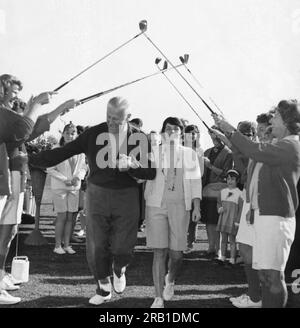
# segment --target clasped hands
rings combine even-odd
[[[66,180],[65,183],[65,185],[71,187],[71,186],[78,187],[80,183],[80,179],[78,177],[74,177],[70,180]]]
[[[117,166],[120,172],[124,172],[129,170],[131,168],[135,169],[140,167],[140,163],[137,160],[133,155],[128,156],[124,154],[119,154],[119,159],[117,162]]]

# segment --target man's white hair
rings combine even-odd
[[[129,104],[127,100],[125,98],[118,96],[120,97],[114,97],[110,99],[107,106],[112,106],[116,108],[121,108],[122,106],[122,108],[127,110],[129,108]]]

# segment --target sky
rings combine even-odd
[[[123,43],[139,33],[139,22],[145,18],[148,22],[148,35],[174,64],[179,64],[179,57],[186,53],[190,54],[189,68],[205,88],[200,88],[182,67],[181,72],[205,99],[212,97],[224,113],[227,120],[234,125],[243,120],[255,120],[257,115],[270,109],[282,99],[300,97],[300,0],[184,0],[46,0],[0,0],[0,72],[16,75],[24,82],[24,88],[20,96],[24,100],[43,91],[51,91]],[[163,75],[159,75],[84,104],[56,121],[49,132],[57,137],[66,122],[92,126],[105,121],[107,101],[114,96],[122,96],[129,100],[132,116],[143,119],[145,131],[160,130],[164,119],[170,116],[185,118],[192,124],[197,124],[200,128],[203,149],[211,146],[210,138],[201,122],[169,84]],[[79,99],[158,71],[153,61],[159,54],[144,36],[140,36],[63,88],[45,111],[52,109],[68,99]],[[213,124],[210,113],[199,99],[175,72],[169,72],[169,76],[207,124]]]

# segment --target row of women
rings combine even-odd
[[[48,113],[46,111],[42,106],[48,104],[54,94],[53,92],[45,92],[35,97],[31,97],[27,104],[17,100],[19,92],[23,89],[23,83],[17,78],[9,74],[4,74],[0,76],[0,304],[16,304],[22,300],[18,297],[12,296],[8,291],[18,290],[22,281],[19,281],[5,270],[6,266],[6,260],[10,247],[11,243],[17,232],[17,225],[20,224],[24,200],[24,191],[26,183],[26,178],[28,170],[28,159],[24,142],[33,140],[49,129],[51,124],[56,118],[74,108],[77,103],[73,100],[68,101]]]
[[[285,307],[287,300],[287,291],[284,272],[295,234],[295,215],[298,205],[297,183],[299,179],[300,151],[299,142],[300,118],[299,103],[295,100],[283,100],[271,111],[257,116],[256,124],[246,121],[240,122],[236,129],[222,117],[214,114],[215,126],[209,130],[214,146],[203,153],[193,136],[198,134],[196,129],[189,125],[184,131],[180,119],[174,118],[167,118],[161,131],[165,133],[165,123],[170,128],[173,144],[178,146],[166,147],[166,138],[162,138],[161,152],[168,154],[174,148],[179,154],[181,149],[186,149],[182,144],[192,147],[198,156],[199,162],[204,161],[204,172],[202,180],[202,198],[199,192],[200,181],[195,176],[190,180],[191,188],[187,187],[188,177],[183,173],[182,180],[178,178],[178,170],[172,173],[172,164],[163,184],[159,169],[155,179],[146,183],[145,197],[146,201],[146,230],[148,247],[154,248],[153,273],[156,295],[152,307],[164,307],[164,301],[172,298],[174,294],[174,282],[185,244],[184,234],[188,220],[184,219],[183,204],[186,210],[191,209],[191,220],[188,231],[188,245],[193,240],[194,232],[192,228],[202,215],[201,221],[206,224],[209,245],[207,256],[225,262],[228,237],[230,244],[230,265],[235,263],[237,240],[249,288],[247,294],[230,298],[233,306],[240,308]],[[165,276],[165,262],[169,254],[168,271]],[[199,215],[199,199],[201,199],[201,214]],[[191,133],[181,136],[183,131]],[[156,163],[161,167],[162,163]]]

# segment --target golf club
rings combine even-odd
[[[209,110],[212,114],[216,114],[207,103],[194,88],[181,73],[173,64],[165,55],[160,49],[149,37],[145,32],[146,32],[145,30],[141,29],[141,26],[147,28],[147,22],[146,20],[142,20],[139,25],[141,30],[143,34],[146,38],[165,59],[175,70],[180,76],[188,85],[199,98]]]
[[[160,58],[156,58],[155,63],[157,66],[159,70],[164,76],[176,91],[186,103],[196,115],[204,125],[210,133],[211,130],[207,124],[205,122],[199,115],[193,107],[189,102],[179,90],[175,85],[169,78],[165,73],[167,71],[168,65],[167,61],[164,62],[164,65],[162,69],[159,67],[159,63],[160,63],[162,59]]]
[[[169,68],[169,70],[168,67],[166,69],[140,78],[126,83],[120,85],[110,89],[95,94],[82,99],[78,101],[79,104],[77,105],[81,105],[87,102],[97,98],[105,95],[119,89],[130,85],[141,81],[160,74],[173,69],[174,68]],[[177,68],[182,66],[182,64],[178,64],[180,65],[174,66]]]
[[[179,58],[181,62],[185,68],[190,74],[196,83],[203,89],[204,89],[204,87],[196,77],[191,71],[188,67],[187,64],[189,60],[189,54],[184,54],[184,56],[180,56]],[[215,106],[224,117],[224,113],[223,112],[216,103],[210,96],[209,98],[210,100]]]
[[[141,32],[129,40],[125,42],[107,54],[92,64],[66,82],[65,82],[54,90],[54,91],[58,91],[74,80],[81,75],[108,57],[114,53],[119,50],[123,47],[128,44],[132,41],[137,38],[144,33],[147,29],[147,24],[141,23],[145,21],[141,21],[139,25]]]

